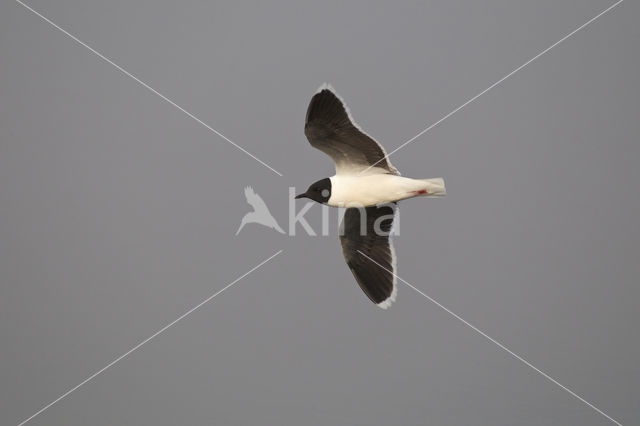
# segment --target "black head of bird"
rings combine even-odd
[[[331,180],[328,178],[324,178],[314,183],[309,187],[305,193],[297,195],[294,199],[307,198],[322,204],[326,204],[331,196]]]

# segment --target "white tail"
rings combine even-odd
[[[446,195],[445,184],[443,178],[433,178],[429,179],[423,179],[421,180],[425,185],[424,189],[428,192],[424,196],[430,197],[433,196],[442,196]]]

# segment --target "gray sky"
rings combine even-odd
[[[328,80],[346,100],[359,124],[390,151],[614,3],[600,0],[373,2],[257,2],[29,0],[28,4],[282,173],[281,178],[12,0],[0,5],[0,424],[16,425],[280,249],[283,253],[28,423],[35,425],[226,425],[232,426],[421,425],[612,425],[610,421],[401,283],[396,303],[386,312],[374,306],[361,292],[344,263],[336,235],[309,238],[300,228],[294,238],[253,224],[234,235],[247,210],[243,187],[253,185],[283,227],[287,222],[289,185],[301,189],[334,172],[329,158],[309,146],[303,135],[304,112],[312,93]],[[391,157],[394,164],[406,177],[445,177],[448,197],[401,202],[401,235],[395,239],[399,275],[625,425],[638,424],[640,256],[640,158],[639,3],[626,1]],[[316,205],[307,216],[314,227],[320,227],[320,208]]]

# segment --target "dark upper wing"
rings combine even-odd
[[[386,173],[399,174],[387,158],[383,147],[359,128],[351,119],[348,110],[339,97],[333,92],[331,87],[327,85],[314,95],[308,107],[305,125],[305,134],[311,145],[329,155],[334,161],[337,174],[341,174],[361,172],[374,164],[378,170]]]
[[[340,240],[344,258],[360,287],[373,302],[384,309],[388,308],[395,300],[397,292],[397,284],[395,275],[396,262],[395,255],[390,235],[397,207],[394,203],[389,205],[346,209],[340,231]]]

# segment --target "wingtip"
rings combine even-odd
[[[335,96],[339,101],[342,105],[346,112],[349,119],[354,126],[360,131],[368,136],[372,137],[366,133],[358,124],[353,117],[349,107],[344,99],[336,90],[330,83],[326,82],[319,87],[314,95],[321,93],[326,90]]]
[[[394,281],[394,284],[392,292],[389,298],[388,298],[381,302],[377,304],[377,306],[384,310],[386,310],[396,301],[397,293],[397,285]]]
[[[330,83],[326,82],[325,82],[317,89],[316,93],[319,93],[323,91],[323,90],[327,90],[335,94],[336,94],[336,92],[332,85]]]

